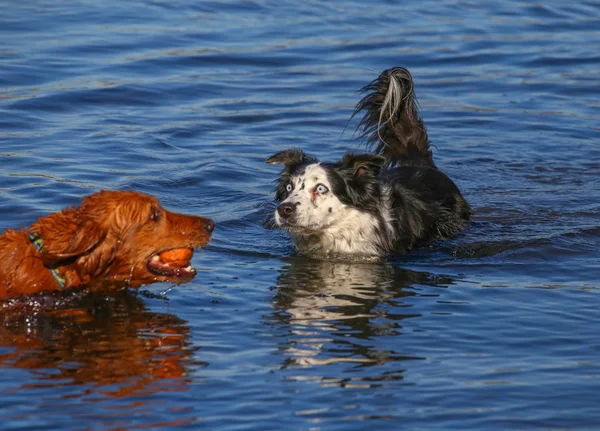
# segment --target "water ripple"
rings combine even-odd
[[[600,6],[596,1],[532,3],[518,0],[475,2],[444,0],[402,4],[385,0],[336,2],[308,1],[141,1],[107,2],[35,0],[5,4],[0,22],[0,56],[0,229],[26,227],[38,217],[78,203],[83,196],[99,189],[133,189],[156,195],[167,209],[208,216],[218,222],[211,244],[193,256],[199,275],[184,286],[148,286],[145,292],[126,292],[110,297],[86,296],[29,299],[4,309],[0,334],[2,418],[5,429],[127,428],[292,429],[396,429],[400,420],[405,429],[594,429],[597,425],[599,276],[596,253],[600,246],[599,86]],[[411,69],[437,165],[455,180],[473,207],[473,223],[457,238],[418,249],[413,254],[368,262],[320,261],[297,256],[286,234],[271,227],[273,183],[279,171],[263,163],[268,155],[295,146],[325,160],[336,160],[346,151],[364,151],[349,119],[361,87],[384,69],[398,64]]]

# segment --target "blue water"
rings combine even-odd
[[[101,1],[0,1],[0,230],[30,225],[37,217],[74,204],[98,189],[132,189],[156,195],[169,210],[209,216],[218,222],[211,244],[193,257],[199,273],[194,281],[177,287],[151,285],[143,292],[84,298],[72,314],[0,315],[0,421],[2,429],[406,430],[441,429],[474,430],[600,430],[600,146],[600,2],[423,0],[418,2],[366,1]],[[363,148],[349,119],[360,88],[392,65],[411,70],[438,166],[455,180],[474,209],[473,224],[459,237],[398,258],[376,263],[327,262],[296,256],[285,234],[262,226],[272,208],[273,184],[279,170],[263,163],[270,154],[293,146],[329,161]]]

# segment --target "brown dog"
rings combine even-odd
[[[93,289],[130,287],[136,288],[144,284],[159,282],[181,283],[192,280],[197,272],[190,265],[193,250],[208,243],[215,224],[209,219],[170,212],[161,207],[157,199],[151,196],[131,191],[102,191],[86,197],[78,208],[71,208],[39,218],[28,230],[7,230],[0,237],[0,299],[46,291],[59,290],[85,286]]]

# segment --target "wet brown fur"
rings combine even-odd
[[[85,286],[91,289],[133,287],[160,281],[180,282],[189,280],[151,274],[146,267],[147,260],[151,255],[164,250],[176,248],[195,248],[203,246],[209,241],[214,223],[209,219],[166,211],[155,197],[132,191],[101,191],[84,198],[79,207],[66,209],[40,218],[28,229],[18,230],[8,229],[0,237],[0,299],[46,291],[60,290],[61,286],[51,273],[52,268],[65,280],[64,290]],[[41,254],[29,238],[32,233],[43,239]]]

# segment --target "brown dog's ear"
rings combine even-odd
[[[265,162],[272,165],[285,164],[286,166],[293,165],[297,165],[306,161],[314,160],[313,158],[308,156],[302,151],[298,149],[289,149],[277,153],[268,158]]]
[[[77,262],[81,274],[85,277],[94,278],[102,274],[112,264],[119,247],[120,240],[119,237],[112,233],[108,233],[104,238],[91,252],[80,257]]]
[[[52,266],[69,259],[73,259],[89,252],[105,238],[107,232],[91,219],[82,217],[76,209],[71,208],[41,218],[31,226],[30,233],[31,237],[39,240],[43,263]]]

